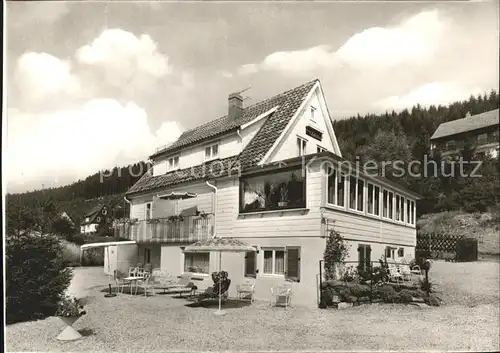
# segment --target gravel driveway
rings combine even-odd
[[[416,351],[429,350],[459,350],[490,351],[499,349],[499,301],[479,303],[473,298],[480,290],[476,287],[473,293],[462,288],[470,288],[475,280],[483,286],[485,298],[498,298],[498,263],[477,263],[470,264],[434,263],[432,274],[438,284],[437,289],[461,291],[462,295],[443,296],[448,304],[438,308],[421,308],[413,306],[378,304],[361,306],[345,310],[321,310],[316,308],[294,307],[285,311],[281,308],[269,308],[268,303],[258,302],[250,306],[231,307],[226,309],[227,315],[223,317],[212,315],[215,308],[189,307],[187,300],[159,294],[153,297],[121,295],[114,298],[104,298],[107,279],[102,273],[102,268],[76,269],[74,281],[81,283],[72,285],[72,290],[87,294],[87,314],[73,325],[86,336],[78,341],[62,343],[54,340],[64,325],[55,317],[39,321],[11,325],[7,327],[7,347],[8,351],[167,351],[234,351],[279,350],[283,351],[300,350],[384,350]],[[441,276],[437,272],[458,272],[449,284],[446,280],[451,275]],[[481,271],[490,271],[488,276],[483,275],[481,281],[477,279]],[[470,285],[453,285],[458,280]],[[450,302],[454,298],[459,298],[459,303]],[[496,287],[489,282],[496,279]],[[465,300],[469,295],[470,303]]]

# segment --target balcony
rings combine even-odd
[[[207,214],[203,216],[174,216],[166,218],[156,218],[149,220],[143,220],[139,221],[129,220],[118,222],[113,226],[115,236],[135,241],[138,243],[161,243],[165,244],[172,243],[191,243],[212,237],[214,233],[214,214]]]

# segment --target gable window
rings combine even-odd
[[[297,144],[298,152],[298,156],[302,156],[307,154],[306,153],[307,140],[304,139],[300,137],[297,137]]]
[[[208,274],[209,272],[210,253],[184,253],[184,272]]]
[[[358,269],[364,270],[368,270],[371,266],[371,249],[370,245],[367,245],[359,244],[358,249]]]
[[[383,190],[383,211],[382,215],[384,218],[393,219],[393,193],[387,190]]]
[[[257,273],[257,251],[253,252],[247,252],[245,255],[245,269],[244,276],[247,277],[251,277],[255,278]]]
[[[150,202],[148,203],[146,203],[145,214],[145,218],[146,220],[150,220],[152,217],[152,203]]]
[[[310,108],[310,119],[312,122],[316,122],[315,118],[315,114],[316,108],[312,106]]]
[[[368,183],[367,192],[367,197],[368,201],[367,206],[367,212],[370,214],[379,216],[378,215],[380,214],[379,210],[380,192],[380,188],[370,183]]]
[[[449,140],[451,141],[447,141],[445,145],[445,149],[448,151],[451,151],[456,149],[456,144],[454,140]]]
[[[478,144],[486,144],[488,139],[488,137],[487,133],[482,133],[477,136],[477,140]]]
[[[331,168],[327,168],[327,174],[328,178],[327,183],[327,202],[336,206],[345,207],[345,176],[337,171],[336,169]]]
[[[167,159],[167,172],[169,172],[175,170],[179,168],[179,156],[174,156]]]
[[[264,260],[263,273],[268,274],[283,275],[285,272],[285,253],[284,249],[269,249],[264,251]]]
[[[349,180],[349,208],[354,210],[363,211],[364,207],[364,181],[356,177],[351,176]]]
[[[317,148],[317,153],[325,152],[326,150],[326,149],[318,145]]]
[[[217,158],[219,156],[218,153],[218,149],[219,145],[220,144],[216,143],[205,147],[205,160],[209,160]]]
[[[302,208],[306,208],[306,190],[305,192],[306,181],[300,168],[295,168],[285,171],[271,174],[267,173],[240,179],[240,212],[252,212],[283,209]]]

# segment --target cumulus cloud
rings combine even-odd
[[[391,96],[375,102],[372,106],[377,110],[400,110],[414,106],[418,104],[422,106],[439,105],[445,105],[456,101],[465,100],[469,98],[471,94],[476,95],[484,93],[484,90],[478,87],[465,87],[459,84],[452,82],[431,82],[418,87],[405,94],[398,96]]]
[[[50,180],[72,177],[73,179],[87,176],[99,170],[143,160],[159,145],[171,143],[179,137],[183,129],[181,125],[175,122],[166,122],[154,133],[150,132],[146,111],[132,102],[121,104],[111,99],[94,99],[74,109],[60,111],[50,114],[32,114],[13,109],[8,110],[7,143],[7,179],[10,187],[19,187],[37,179]]]
[[[64,61],[56,57],[46,53],[29,52],[24,54],[17,60],[16,73],[16,81],[24,98],[30,103],[34,103],[39,102],[47,98],[56,96],[60,99],[60,94],[66,94],[73,95],[78,93],[80,89],[80,84],[78,79],[71,71],[71,66],[68,61]]]
[[[270,54],[261,62],[257,64],[247,64],[242,66],[237,70],[240,75],[256,73],[260,70],[272,70],[291,75],[307,75],[316,70],[339,68],[343,66],[348,66],[357,69],[386,69],[402,64],[425,64],[430,60],[438,47],[443,32],[446,27],[444,19],[440,17],[437,10],[418,13],[395,26],[385,28],[375,27],[364,30],[350,37],[341,47],[336,50],[329,45],[322,45],[294,51],[281,51]]]
[[[76,55],[77,60],[82,64],[92,66],[101,71],[104,76],[106,83],[116,87],[132,84],[142,87],[148,84],[151,80],[155,80],[171,73],[171,68],[168,63],[168,58],[158,50],[157,44],[153,41],[149,35],[144,34],[138,37],[132,33],[121,29],[109,29],[104,31],[89,44],[78,49]]]

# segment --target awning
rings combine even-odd
[[[90,248],[103,247],[118,245],[125,245],[136,244],[136,242],[134,241],[116,241],[114,242],[108,242],[92,243],[81,245],[80,250],[82,251]]]

